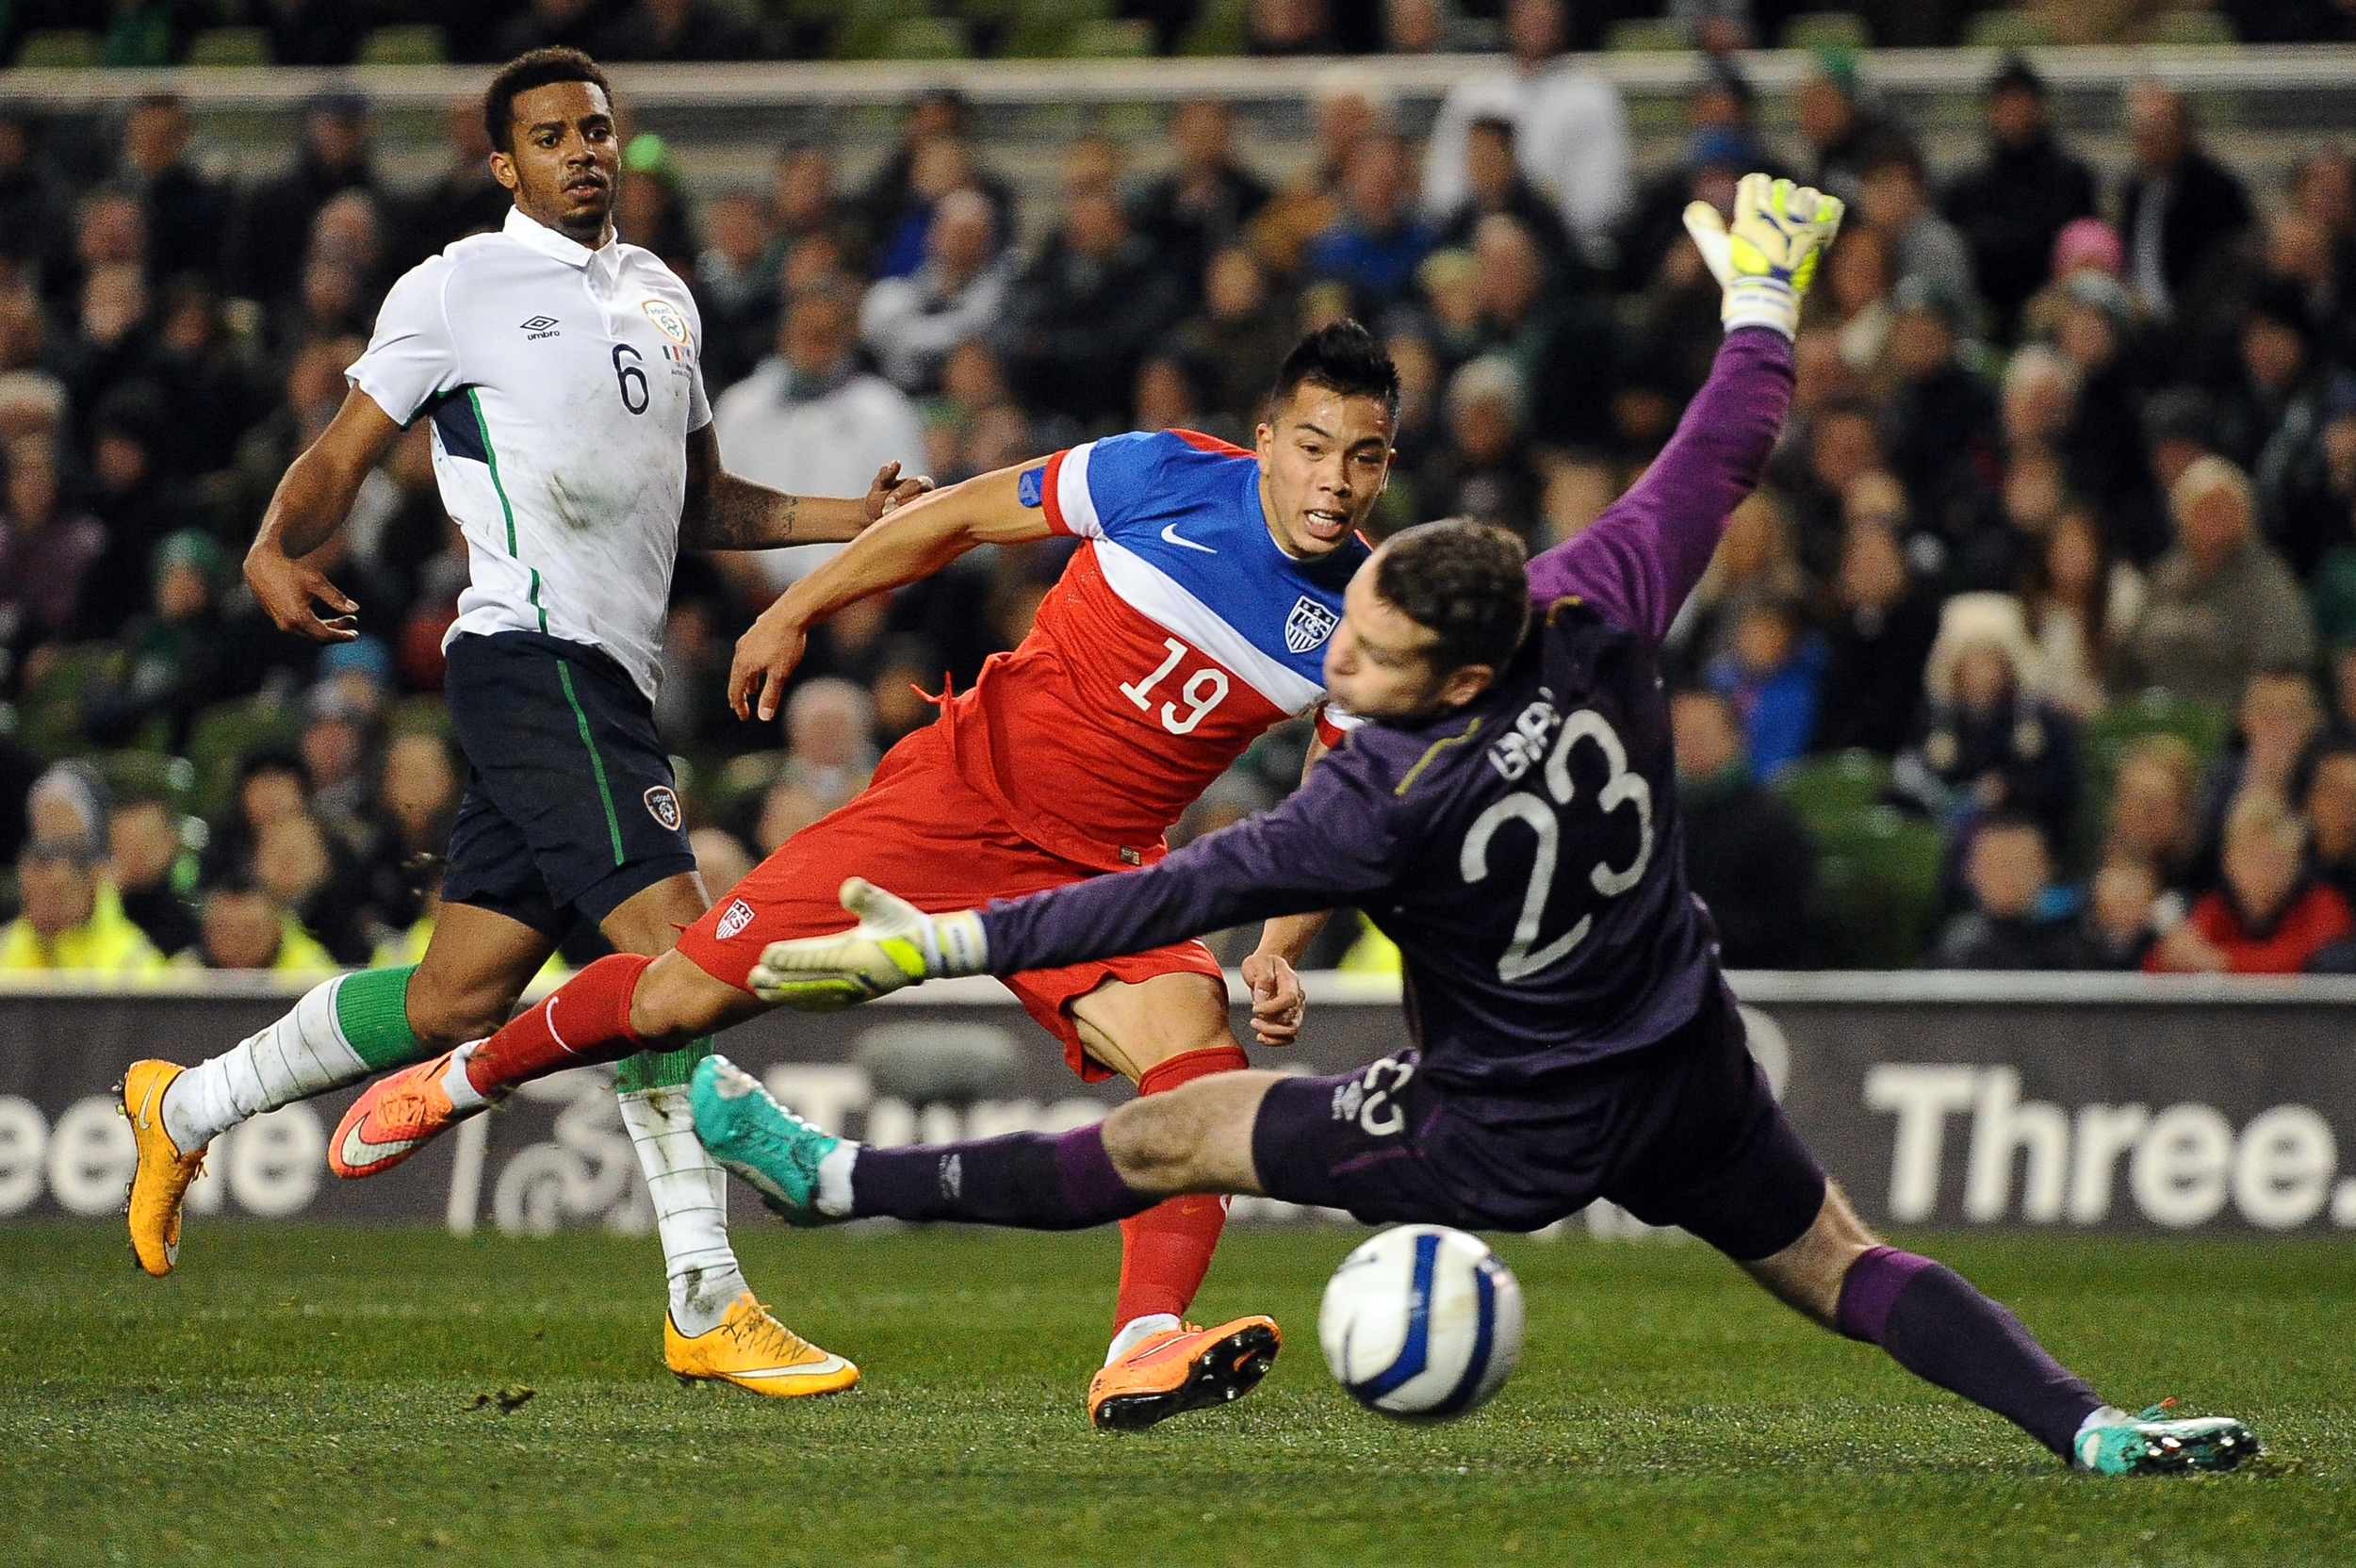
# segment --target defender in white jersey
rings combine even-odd
[[[127,1071],[122,1091],[139,1148],[129,1225],[141,1267],[160,1276],[175,1263],[182,1199],[210,1139],[253,1116],[493,1034],[571,923],[585,917],[622,951],[658,956],[708,906],[651,710],[669,583],[679,547],[752,548],[847,539],[924,484],[887,467],[864,500],[808,500],[757,486],[723,471],[697,363],[699,318],[688,288],[650,253],[620,241],[611,222],[620,145],[603,74],[576,50],[540,50],[509,63],[485,94],[494,175],[516,196],[500,232],[462,239],[395,284],[338,416],[282,481],[246,562],[247,580],[281,629],[323,643],[355,637],[354,605],[308,561],[349,513],[359,484],[401,429],[429,418],[441,498],[466,538],[472,576],[446,645],[450,714],[470,768],[435,932],[419,965],[342,976],[309,992],[286,1018],[194,1070],[144,1060]],[[694,1138],[682,1086],[705,1045],[621,1064],[622,1111],[653,1195],[670,1282],[665,1360],[684,1379],[720,1379],[770,1394],[830,1393],[857,1381],[858,1369],[785,1331],[747,1290],[728,1240],[720,1174]],[[329,1152],[337,1174],[363,1174],[401,1152],[352,1139]]]

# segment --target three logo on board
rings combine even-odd
[[[1285,629],[1285,644],[1289,652],[1296,656],[1305,654],[1324,644],[1339,625],[1339,616],[1326,605],[1305,595],[1299,598],[1289,614]]]

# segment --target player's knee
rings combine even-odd
[[[1199,1120],[1188,1112],[1182,1093],[1140,1099],[1120,1108],[1104,1123],[1104,1147],[1121,1179],[1136,1190],[1156,1194],[1186,1191],[1196,1175],[1203,1140]]]
[[[725,1003],[742,995],[718,982],[675,951],[662,956],[645,971],[630,997],[630,1023],[634,1033],[650,1044],[681,1042],[703,1035],[732,1021]]]

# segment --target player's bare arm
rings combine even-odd
[[[729,703],[740,718],[774,719],[787,680],[802,655],[809,629],[857,600],[929,577],[970,549],[985,544],[1007,545],[1041,541],[1053,532],[1042,509],[1024,505],[1017,491],[1022,471],[1035,464],[1005,468],[916,498],[897,508],[886,521],[859,532],[845,549],[780,596],[739,641],[729,678]]]
[[[686,489],[680,521],[680,542],[685,547],[720,550],[758,550],[794,545],[848,542],[893,509],[930,491],[932,482],[923,477],[902,478],[897,461],[882,466],[865,497],[855,498],[806,497],[781,492],[729,472],[722,466],[713,427],[708,425],[688,435]]]
[[[344,595],[309,558],[330,540],[352,509],[361,484],[400,433],[400,427],[365,393],[354,387],[325,432],[291,464],[272,498],[245,563],[245,579],[278,629],[321,643],[351,641],[357,636],[356,603]],[[318,609],[322,603],[335,612],[322,618]]]

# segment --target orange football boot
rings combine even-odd
[[[665,1364],[683,1385],[704,1380],[723,1381],[769,1396],[830,1395],[852,1388],[860,1379],[858,1367],[843,1358],[813,1346],[780,1324],[748,1290],[739,1296],[718,1326],[693,1338],[682,1333],[666,1312],[664,1330]]]
[[[1090,1420],[1102,1430],[1141,1430],[1173,1415],[1230,1402],[1250,1392],[1268,1372],[1282,1344],[1277,1323],[1264,1315],[1251,1315],[1207,1330],[1186,1325],[1150,1335],[1117,1361],[1102,1368],[1091,1380],[1088,1399]]]
[[[442,1083],[455,1053],[449,1053],[392,1072],[369,1085],[348,1109],[329,1141],[328,1162],[335,1174],[345,1179],[377,1175],[401,1163],[426,1142],[488,1106],[457,1111]]]
[[[164,1091],[186,1070],[165,1060],[144,1060],[133,1063],[116,1087],[123,1116],[131,1122],[137,1152],[136,1171],[127,1190],[129,1232],[138,1265],[149,1275],[160,1277],[171,1272],[176,1262],[185,1193],[203,1169],[205,1146],[183,1153],[164,1127],[161,1107]]]

